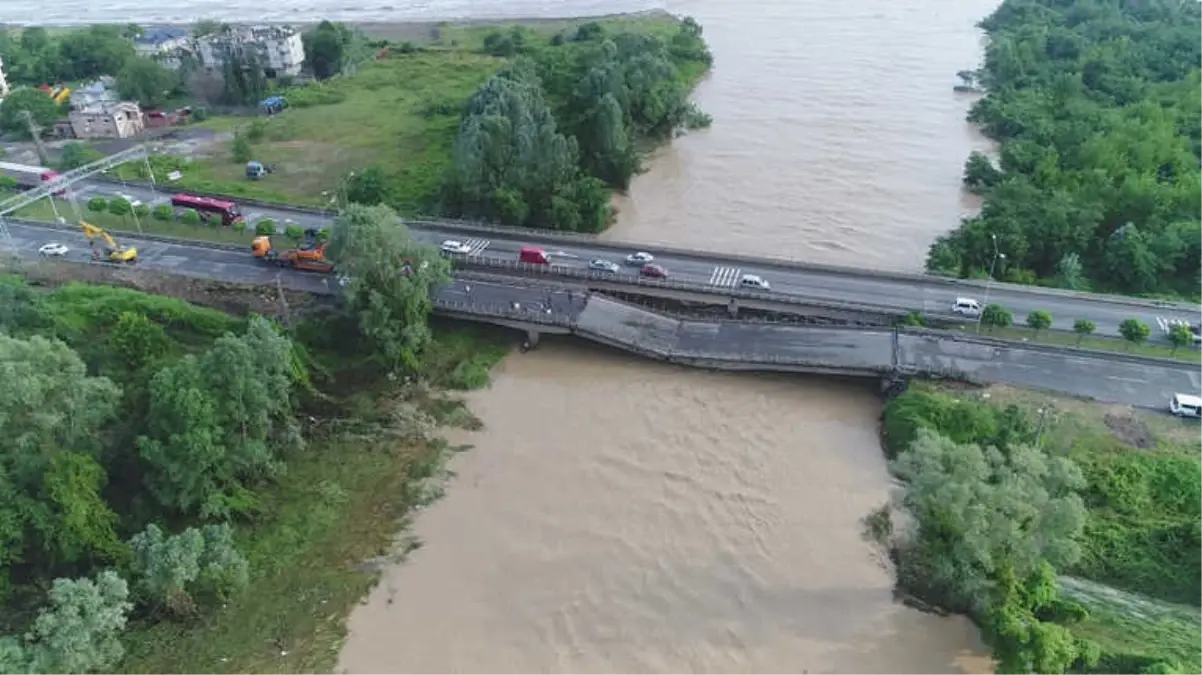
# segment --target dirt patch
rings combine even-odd
[[[1145,422],[1130,415],[1124,415],[1112,413],[1106,413],[1102,420],[1106,426],[1117,439],[1130,446],[1140,449],[1150,449],[1155,447],[1157,439]]]
[[[101,284],[130,288],[148,293],[179,298],[195,304],[239,316],[258,314],[287,321],[298,315],[328,305],[330,300],[305,293],[268,286],[245,285],[183,277],[147,269],[50,261],[40,261],[26,264],[4,263],[0,268],[5,272],[22,276],[31,284],[54,287],[73,282]]]

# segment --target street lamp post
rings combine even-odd
[[[977,319],[977,333],[979,333],[985,310],[988,307],[991,288],[993,282],[996,265],[999,259],[1005,259],[1005,254],[1001,253],[998,247],[996,234],[991,234],[994,251],[994,255],[991,264],[986,286],[983,305]]]

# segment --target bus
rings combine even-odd
[[[57,172],[49,168],[6,162],[0,162],[0,174],[14,180],[17,186],[26,189],[34,189],[46,182],[52,181],[61,175]]]
[[[174,207],[193,209],[202,214],[215,215],[220,217],[223,225],[228,226],[243,219],[236,203],[222,200],[185,194],[177,194],[172,197],[171,202]]]

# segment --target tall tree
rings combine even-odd
[[[0,104],[0,130],[25,138],[30,138],[29,127],[26,115],[30,115],[33,122],[45,132],[50,131],[59,116],[58,106],[48,94],[36,88],[26,87],[13,90]]]
[[[345,62],[347,48],[352,39],[352,33],[344,24],[323,21],[313,29],[302,35],[306,64],[318,79],[326,79],[341,72]]]
[[[114,571],[108,570],[100,573],[95,581],[88,579],[56,579],[49,593],[50,605],[41,611],[26,639],[32,645],[29,649],[29,673],[83,673],[108,670],[117,664],[125,653],[119,639],[132,606],[128,601],[128,586]]]
[[[145,107],[157,107],[162,105],[181,84],[177,74],[165,68],[151,59],[136,57],[128,60],[117,76],[118,91],[123,98],[135,101]]]
[[[414,239],[392,210],[383,206],[369,207],[351,204],[336,219],[326,253],[347,280],[344,295],[347,305],[357,318],[363,335],[372,343],[381,362],[391,368],[416,369],[421,351],[430,340],[428,316],[432,308],[431,292],[450,281],[450,264],[433,248]]]

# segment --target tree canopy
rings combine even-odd
[[[94,25],[52,36],[42,27],[24,28],[19,35],[6,32],[0,35],[0,56],[3,60],[6,74],[12,83],[36,86],[90,79],[102,75],[116,75],[135,54],[130,40],[131,26]]]
[[[159,107],[182,85],[178,74],[165,68],[157,62],[143,57],[136,57],[128,60],[116,75],[118,90],[123,98],[135,101],[145,107]]]
[[[547,45],[540,36],[520,28],[491,33],[483,43],[486,54],[517,57],[477,89],[465,107],[454,149],[453,164],[444,189],[443,207],[449,214],[535,228],[596,232],[610,224],[609,189],[626,189],[632,177],[640,170],[639,142],[668,139],[675,131],[706,125],[709,120],[686,99],[695,79],[712,61],[696,22],[686,18],[669,39],[637,32],[609,33],[601,23],[584,24],[573,35],[559,34]]]
[[[933,245],[927,268],[967,276],[986,270],[993,255],[992,235],[1006,256],[1000,274],[1009,280],[1137,294],[1197,295],[1202,271],[1199,160],[1202,155],[1199,20],[1198,3],[1131,3],[1114,0],[1090,0],[1068,4],[1051,0],[1007,0],[981,24],[991,38],[978,79],[989,93],[974,106],[968,118],[1001,144],[997,168],[981,155],[970,156],[965,171],[966,187],[984,196],[982,212]]]

